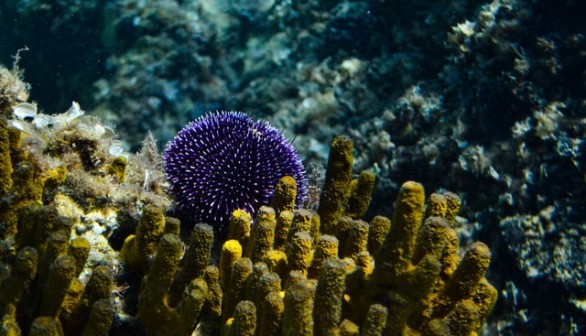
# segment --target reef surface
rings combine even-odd
[[[483,332],[492,335],[579,335],[586,329],[585,312],[586,247],[584,230],[586,103],[586,30],[583,17],[586,7],[582,1],[508,0],[478,1],[313,1],[301,3],[288,0],[258,1],[190,1],[108,0],[82,1],[17,0],[0,3],[0,20],[8,30],[0,39],[0,60],[9,68],[18,49],[19,64],[30,87],[14,79],[14,71],[2,69],[0,95],[12,97],[0,103],[7,115],[20,103],[37,101],[40,111],[20,107],[21,118],[12,118],[26,130],[31,119],[58,125],[57,138],[49,131],[34,141],[51,144],[49,151],[33,155],[54,155],[42,168],[52,172],[62,159],[69,166],[83,153],[80,174],[89,169],[88,179],[104,178],[116,181],[116,167],[124,166],[117,153],[140,153],[122,155],[127,162],[126,189],[104,190],[101,181],[67,195],[87,212],[111,197],[107,207],[132,206],[117,231],[112,224],[95,224],[113,228],[117,248],[137,224],[142,205],[154,203],[164,209],[172,205],[164,190],[164,177],[156,164],[159,154],[155,144],[166,144],[188,121],[214,110],[242,110],[270,122],[292,140],[305,160],[310,180],[308,209],[317,209],[332,137],[345,133],[353,140],[355,173],[370,170],[377,178],[366,219],[393,212],[393,202],[405,180],[418,180],[430,191],[450,190],[462,196],[463,205],[454,225],[464,248],[479,239],[490,247],[493,261],[487,277],[502,295]],[[54,139],[70,139],[62,133],[83,107],[85,129],[105,128],[99,137],[74,134],[77,150],[68,151]],[[77,182],[67,169],[66,186],[75,186]],[[96,148],[81,152],[81,138]]]

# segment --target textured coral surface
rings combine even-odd
[[[250,0],[165,0],[13,0],[0,2],[0,21],[5,28],[0,40],[0,62],[16,69],[0,71],[0,106],[9,117],[13,104],[37,101],[44,115],[65,111],[75,99],[91,115],[103,119],[107,132],[114,128],[122,147],[143,153],[143,165],[129,157],[125,166],[119,156],[107,156],[78,148],[110,149],[85,135],[70,141],[60,130],[56,139],[48,132],[34,142],[52,141],[49,158],[83,155],[83,168],[65,179],[74,192],[56,193],[55,201],[72,214],[83,215],[85,225],[77,225],[78,231],[109,230],[119,218],[125,218],[110,240],[118,249],[134,230],[143,205],[161,203],[153,198],[140,204],[147,193],[124,189],[129,184],[161,194],[162,182],[154,144],[164,145],[188,122],[212,110],[244,110],[256,119],[266,119],[295,143],[309,172],[309,209],[317,211],[332,137],[344,133],[353,140],[355,173],[367,170],[377,175],[366,219],[393,212],[393,200],[405,180],[419,180],[429,191],[454,190],[464,199],[454,226],[464,247],[479,239],[490,245],[494,261],[488,276],[503,295],[485,329],[486,334],[544,335],[581,334],[586,330],[584,216],[586,139],[586,33],[583,16],[586,2],[578,0],[447,0],[431,1],[379,0]],[[122,200],[128,195],[141,195],[128,211],[92,212],[117,195]],[[97,175],[126,180],[113,190],[99,182]],[[32,106],[21,105],[17,112],[24,119],[31,119]],[[0,190],[7,190],[5,169]],[[87,118],[83,122],[89,130],[95,126]],[[38,114],[38,126],[49,119]],[[8,162],[4,149],[0,166]],[[148,131],[154,135],[142,146]],[[23,70],[28,85],[19,80]],[[54,169],[43,158],[43,168]],[[71,197],[79,207],[69,207]],[[62,150],[72,144],[77,150]],[[14,163],[24,158],[10,157]],[[286,240],[276,236],[276,244]],[[124,165],[129,173],[120,174]]]
[[[170,206],[156,148],[148,137],[140,153],[132,155],[121,150],[111,131],[95,118],[86,116],[76,102],[66,113],[50,116],[37,112],[36,105],[14,101],[0,121],[0,140],[4,156],[2,169],[4,188],[0,193],[1,285],[2,330],[8,335],[310,335],[472,335],[479,330],[494,306],[498,292],[484,279],[491,257],[488,247],[478,241],[460,256],[458,239],[452,224],[461,204],[455,193],[425,195],[422,184],[410,181],[403,184],[397,198],[393,220],[379,215],[369,222],[361,220],[370,202],[375,175],[366,171],[352,178],[353,155],[351,139],[337,136],[333,141],[318,211],[296,208],[298,186],[294,178],[285,176],[276,184],[270,205],[258,208],[253,218],[242,208],[231,213],[226,241],[214,249],[215,222],[184,225],[166,213]]]

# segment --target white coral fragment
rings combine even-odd
[[[472,36],[475,32],[476,23],[466,20],[465,22],[457,24],[457,26],[452,29],[456,32],[462,33],[461,34],[463,35],[468,38],[468,37]]]
[[[32,123],[36,129],[42,129],[52,124],[53,122],[53,117],[43,114],[39,114],[33,119]]]
[[[118,157],[122,156],[127,157],[129,156],[126,154],[124,149],[122,145],[119,141],[113,141],[110,147],[109,148],[109,154],[114,157]]]
[[[16,118],[20,120],[24,120],[28,118],[34,118],[37,114],[37,107],[35,104],[27,103],[20,103],[13,108],[13,112]]]
[[[85,112],[81,109],[79,103],[78,103],[74,101],[69,109],[65,112],[56,116],[55,119],[56,122],[65,124],[66,125],[70,124],[74,122],[83,116]]]

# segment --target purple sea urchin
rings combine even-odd
[[[215,226],[217,231],[224,231],[224,227],[233,211],[237,209],[243,209],[254,215],[260,206],[268,204],[279,179],[285,176],[292,176],[298,183],[297,206],[302,205],[307,195],[307,180],[304,168],[296,150],[280,131],[264,121],[255,121],[242,112],[216,112],[198,118],[183,128],[167,146],[164,155],[164,167],[171,186],[171,191],[175,198],[179,214],[193,223],[202,222]]]

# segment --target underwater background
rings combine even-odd
[[[145,138],[163,148],[185,124],[211,111],[242,111],[257,119],[267,120],[293,142],[306,165],[310,186],[322,184],[331,140],[337,135],[348,135],[354,143],[354,173],[367,170],[376,174],[373,198],[365,218],[393,213],[393,203],[403,182],[414,179],[424,185],[428,193],[448,190],[462,197],[462,206],[455,225],[463,249],[478,240],[489,246],[493,257],[486,278],[500,293],[495,307],[479,335],[580,335],[586,332],[586,2],[578,0],[411,1],[397,0],[334,1],[252,0],[166,0],[13,0],[0,2],[0,63],[10,70],[14,63],[40,112],[50,115],[67,111],[75,100],[88,115],[97,117],[116,133],[116,140],[125,151],[145,153]],[[170,206],[167,201],[153,200],[157,205]]]

